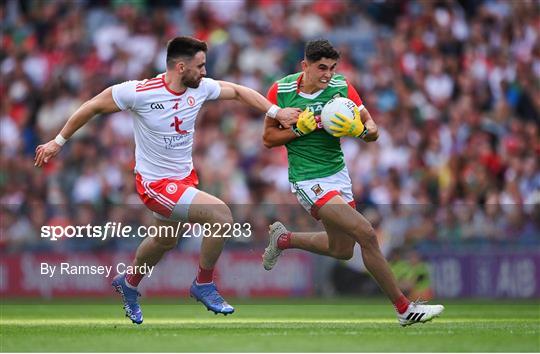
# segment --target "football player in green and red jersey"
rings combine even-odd
[[[283,145],[287,147],[291,189],[303,207],[324,224],[325,232],[289,232],[282,223],[276,222],[270,226],[269,244],[263,255],[263,265],[266,270],[272,270],[283,250],[290,248],[301,249],[339,259],[351,259],[356,242],[360,245],[365,266],[396,309],[399,322],[403,326],[428,321],[441,314],[444,309],[443,305],[429,305],[409,301],[400,290],[387,262],[380,250],[374,230],[368,220],[356,210],[350,178],[344,160],[339,137],[348,136],[360,138],[367,142],[375,141],[378,137],[378,128],[353,86],[341,75],[335,73],[339,55],[328,40],[316,40],[307,43],[301,72],[287,76],[272,85],[267,96],[271,102],[281,107],[295,107],[303,110],[295,126],[288,129],[283,128],[274,119],[265,119],[263,142],[267,148]],[[320,115],[324,105],[331,99],[339,96],[349,98],[358,106],[353,120],[339,114],[334,121],[338,124],[332,135],[321,129]]]

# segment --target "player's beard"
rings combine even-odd
[[[184,87],[185,86],[191,88],[198,88],[202,78],[196,79],[193,77],[185,77],[183,80]]]

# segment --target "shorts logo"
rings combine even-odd
[[[172,183],[167,184],[166,189],[167,193],[172,194],[176,193],[178,189],[177,185],[176,184],[171,182]]]
[[[323,189],[321,188],[319,184],[317,184],[313,186],[312,185],[311,190],[316,194],[314,195],[318,196],[323,193]]]
[[[195,104],[195,100],[193,96],[189,96],[187,99],[187,102],[189,106],[194,106]]]

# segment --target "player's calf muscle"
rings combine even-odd
[[[337,259],[344,260],[350,260],[353,256],[354,252],[354,248],[350,248],[346,249],[342,249],[330,250],[330,256]]]
[[[353,238],[346,234],[342,233],[337,234],[333,230],[332,234],[328,233],[329,243],[329,254],[334,258],[342,260],[347,260],[351,259],[354,253],[354,246],[356,243]]]

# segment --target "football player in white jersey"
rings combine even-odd
[[[192,162],[192,150],[195,121],[202,104],[208,100],[223,99],[240,101],[276,119],[285,127],[289,127],[296,122],[300,110],[295,108],[280,109],[254,90],[233,83],[206,78],[206,43],[190,37],[177,37],[169,41],[167,48],[167,71],[149,80],[125,82],[108,88],[82,105],[69,119],[55,139],[36,147],[35,165],[41,167],[57,155],[66,141],[95,115],[129,110],[133,113],[136,150],[136,189],[144,203],[154,213],[156,226],[176,226],[178,222],[204,223],[225,225],[233,223],[231,211],[223,201],[196,188],[199,181]],[[231,314],[234,310],[220,295],[213,281],[213,269],[223,249],[225,239],[221,237],[205,237],[202,242],[197,276],[190,289],[190,294],[215,313]],[[137,286],[145,274],[118,275],[111,284],[122,296],[126,315],[135,323],[140,324],[144,320],[138,301]],[[141,268],[155,266],[165,253],[177,245],[175,234],[168,237],[146,237],[137,249],[133,265]]]

